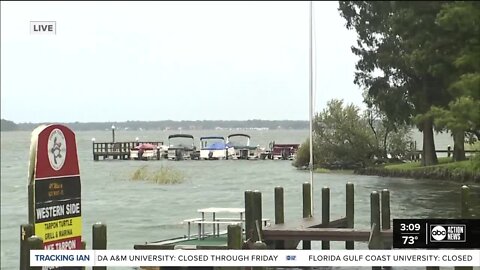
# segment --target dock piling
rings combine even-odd
[[[307,182],[303,183],[303,218],[310,218],[312,217],[311,198],[312,194],[311,193],[311,184]],[[303,249],[306,250],[310,250],[311,248],[311,241],[306,240],[302,240]]]
[[[254,228],[256,228],[253,239],[255,241],[262,241],[263,237],[262,228],[262,194],[260,191],[256,190],[253,193],[253,210],[254,224]]]
[[[22,224],[20,227],[20,270],[26,270],[29,268],[29,264],[27,262],[27,258],[29,255],[28,239],[33,235],[33,231],[34,229],[32,224]]]
[[[274,191],[275,213],[275,224],[284,224],[284,191],[283,187],[275,187]],[[276,242],[275,240],[275,248],[278,249],[284,249],[285,247],[285,242],[281,240],[277,240]]]
[[[92,227],[92,238],[93,236],[92,245],[92,249],[95,250],[106,250],[107,248],[107,229],[106,225],[101,223],[102,222],[96,222]],[[104,270],[108,269],[104,266],[95,266],[91,268],[94,270]]]
[[[472,218],[470,210],[470,190],[468,186],[464,185],[461,188],[461,198],[460,200],[461,208],[460,212],[461,214],[460,218],[464,219],[468,219]],[[454,267],[454,270],[471,270],[474,268],[472,267]]]
[[[464,184],[461,188],[461,218],[466,219],[472,218],[471,217],[470,210],[469,193],[470,195],[469,188],[469,187],[465,185]]]
[[[245,206],[245,230],[246,240],[253,239],[254,231],[254,227],[255,227],[254,223],[253,206],[253,191],[249,190],[248,190],[244,192]]]
[[[253,249],[258,250],[263,250],[267,249],[267,245],[263,242],[259,241],[256,241],[253,245]],[[265,267],[252,267],[252,270],[264,270],[267,268]]]
[[[383,189],[381,192],[381,229],[383,230],[387,230],[391,229],[391,225],[390,200],[390,193],[388,189]],[[393,244],[387,241],[384,241],[384,248],[387,249],[391,249],[392,245]]]
[[[346,210],[347,228],[354,228],[354,184],[350,182],[349,181],[346,185]],[[346,241],[345,244],[345,248],[348,250],[353,250],[354,248],[354,241]]]
[[[330,188],[326,187],[322,187],[322,224],[329,224],[330,220]],[[322,250],[329,250],[330,248],[330,242],[328,241],[322,241]]]
[[[242,245],[242,235],[241,226],[237,225],[228,225],[227,229],[228,239],[228,244],[227,242],[228,249],[241,249]]]
[[[33,235],[27,239],[28,253],[27,259],[26,262],[26,267],[31,270],[40,270],[43,268],[40,266],[30,266],[30,251],[33,250],[39,250],[43,249],[43,239],[35,235]]]
[[[371,235],[369,243],[369,249],[380,249],[381,239],[379,238],[380,234],[380,206],[379,193],[376,191],[372,191],[374,192],[371,192],[371,230],[372,235]]]
[[[371,193],[370,203],[371,201],[371,228],[370,237],[368,245],[369,249],[381,249],[382,247],[382,243],[380,233],[381,226],[380,224],[381,220],[380,213],[380,201],[379,194],[376,190]],[[382,268],[379,266],[374,266],[373,265],[372,270],[379,270]]]
[[[387,230],[391,229],[391,225],[390,200],[390,193],[388,189],[383,189],[381,192],[381,227],[382,230]],[[392,244],[394,244],[390,241],[385,241],[383,238],[383,248],[387,250],[392,248]],[[385,270],[391,269],[390,265],[383,268]]]

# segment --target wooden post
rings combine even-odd
[[[330,189],[327,187],[323,187],[322,190],[322,224],[329,224],[330,218]],[[330,248],[330,242],[328,241],[322,241],[322,250],[329,250]]]
[[[467,219],[471,218],[470,209],[469,187],[465,185],[463,185],[461,189],[461,218],[466,219]]]
[[[470,207],[470,190],[468,186],[464,185],[461,188],[461,218],[464,219],[469,219],[471,218]],[[454,267],[455,270],[471,270],[474,268],[472,267]]]
[[[101,223],[102,222],[98,222],[93,225],[92,230],[93,239],[92,242],[92,249],[95,250],[106,250],[107,248],[107,229],[106,225]],[[106,266],[95,266],[91,268],[94,270],[107,270]]]
[[[349,181],[346,185],[346,212],[347,224],[347,228],[354,228],[354,184],[350,182]],[[353,250],[354,248],[354,241],[346,241],[345,244],[345,248],[348,250]]]
[[[380,226],[380,203],[379,194],[377,191],[373,191],[370,198],[371,202],[371,230],[370,237],[368,245],[369,249],[381,249],[382,247],[381,243]],[[379,270],[382,268],[379,266],[374,266],[373,265],[372,270]]]
[[[390,202],[390,193],[388,189],[383,189],[381,193],[381,221],[382,227],[381,225],[382,230],[387,230],[391,229],[391,223]],[[391,249],[391,245],[393,244],[388,241],[384,241],[384,248],[387,249]]]
[[[383,189],[381,193],[381,225],[382,223],[381,229],[383,230],[387,230],[391,229],[391,225],[390,218],[391,220],[390,205],[390,193],[388,189]],[[384,249],[391,249],[392,245],[392,242],[388,240],[382,239]],[[391,269],[390,265],[383,268],[385,270]]]
[[[253,240],[256,241],[262,241],[263,239],[263,235],[262,230],[263,232],[262,225],[262,195],[260,191],[256,190],[253,193],[253,207],[254,227],[254,235]]]
[[[245,204],[245,228],[246,240],[251,239],[253,239],[255,225],[254,221],[253,210],[253,191],[249,190],[248,190],[244,192]]]
[[[303,183],[303,218],[310,218],[312,217],[311,206],[311,184],[307,182]],[[302,240],[303,248],[305,250],[310,250],[311,248],[311,241],[306,240]]]
[[[87,245],[86,242],[87,241],[81,241],[81,248],[82,250],[86,250]],[[82,270],[86,270],[86,267],[84,266],[80,268]]]
[[[32,224],[22,224],[20,227],[20,270],[26,270],[29,268],[29,264],[27,264],[27,258],[29,255],[28,239],[33,235],[34,228]]]
[[[284,192],[283,187],[275,187],[274,192],[275,212],[275,224],[283,224],[284,222]]]
[[[283,224],[284,222],[284,192],[283,187],[275,187],[274,192],[275,212],[275,224]],[[285,242],[281,240],[277,240],[276,242],[275,240],[275,249],[284,249],[285,247]]]
[[[311,206],[311,192],[310,183],[306,182],[304,183],[303,184],[303,218],[308,218],[312,217]]]
[[[95,149],[95,143],[93,139],[92,140],[92,150],[93,160],[95,161],[96,160]]]
[[[242,227],[238,225],[228,225],[227,228],[227,237],[228,235],[227,242],[227,248],[230,249],[237,250],[241,250],[242,248]],[[240,270],[243,268],[239,267],[231,267],[227,268],[223,267],[216,267],[213,269],[219,269]]]
[[[43,249],[43,240],[39,237],[35,235],[33,235],[27,239],[28,253],[27,259],[26,262],[27,269],[34,270],[41,270],[42,268],[42,266],[30,266],[30,251],[33,250],[39,250]]]
[[[242,234],[241,227],[238,225],[228,225],[227,229],[228,239],[228,244],[227,242],[228,249],[241,249],[242,245]]]
[[[267,245],[265,243],[258,241],[256,241],[253,245],[253,249],[258,250],[263,250],[267,249]],[[264,270],[267,268],[265,267],[252,267],[252,270]]]

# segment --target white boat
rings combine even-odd
[[[201,137],[200,140],[201,147],[200,154],[200,159],[205,160],[231,159],[232,159],[235,154],[234,148],[225,143],[224,137],[220,136],[208,136],[206,137]]]
[[[190,160],[196,158],[196,147],[194,143],[194,136],[187,134],[173,134],[168,137],[168,151],[167,156],[168,160]],[[191,142],[186,142],[185,139],[186,139]]]
[[[250,136],[246,134],[236,133],[237,134],[232,134],[227,137],[227,145],[231,146],[234,150],[234,154],[233,159],[244,159],[248,160],[259,159],[261,154],[261,151],[258,146],[250,146]],[[246,143],[241,143],[234,139],[232,139],[236,137],[246,138]]]

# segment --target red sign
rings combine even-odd
[[[38,126],[33,132],[32,137],[30,159],[29,192],[29,222],[34,225],[35,234],[44,240],[44,249],[81,249],[82,222],[81,217],[81,187],[75,135],[68,127],[61,125]]]

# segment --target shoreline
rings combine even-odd
[[[363,168],[358,169],[354,171],[354,174],[363,175],[373,175],[385,177],[400,177],[418,179],[422,179],[443,180],[454,181],[462,183],[480,183],[480,170],[478,165],[478,161],[469,160],[458,162],[441,161],[440,159],[439,164],[435,165],[422,167],[418,162],[406,163]]]

